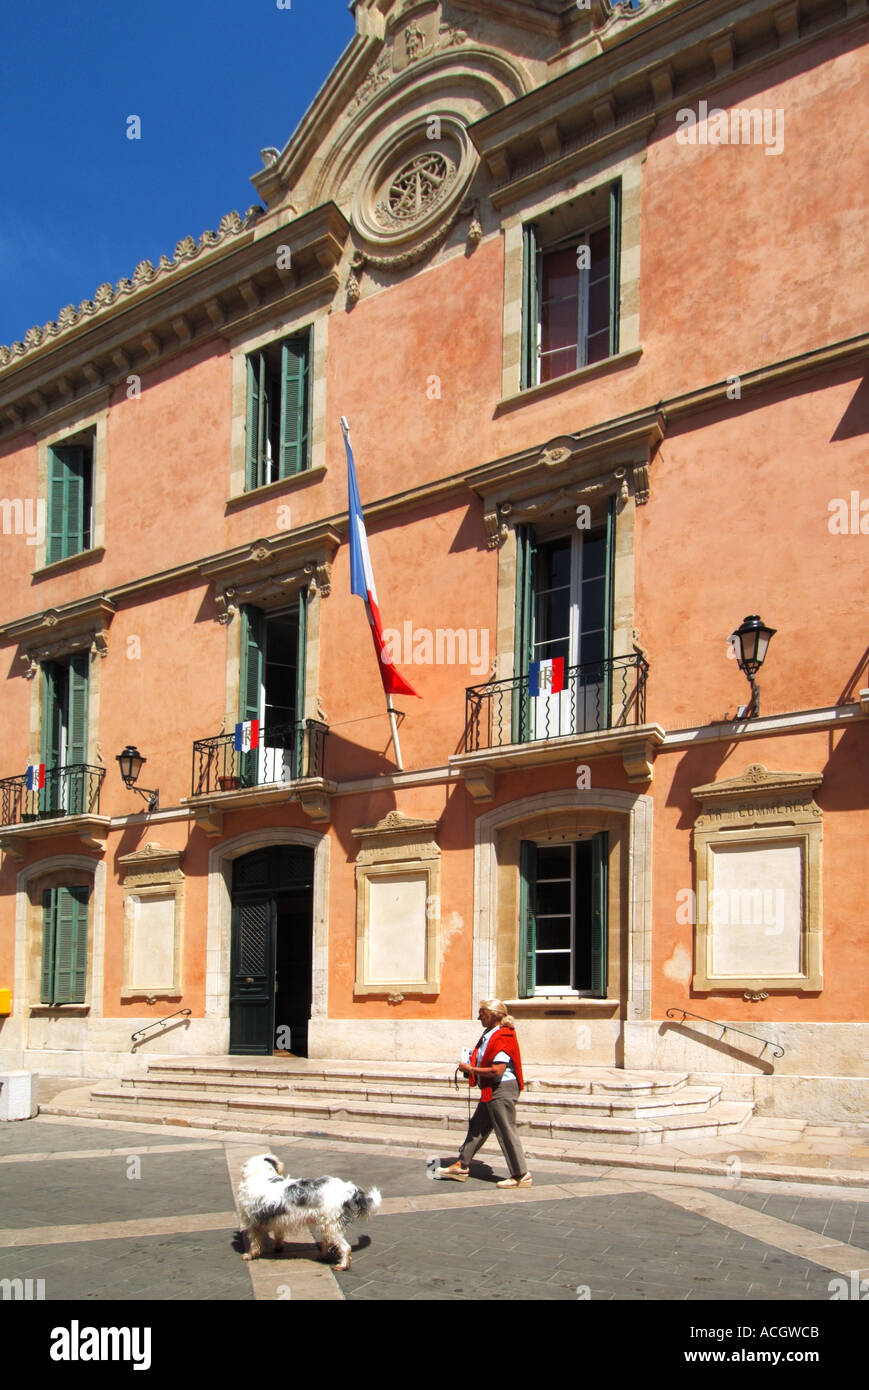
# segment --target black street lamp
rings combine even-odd
[[[743,619],[741,626],[728,638],[735,652],[738,665],[748,679],[751,690],[751,699],[746,711],[746,718],[759,716],[759,688],[756,684],[755,677],[765,659],[770,640],[777,630],[767,627],[758,615],[750,615]]]
[[[159,809],[159,791],[142,788],[135,785],[146,761],[135,746],[129,744],[117,758],[122,778],[126,786],[144,797],[148,802],[148,813],[153,812]]]

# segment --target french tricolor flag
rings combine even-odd
[[[31,764],[27,766],[26,779],[26,789],[29,791],[36,791],[42,789],[45,784],[45,764]]]
[[[235,727],[235,751],[243,753],[251,751],[259,746],[260,724],[258,720],[238,722]]]
[[[384,690],[387,695],[404,694],[421,698],[395,667],[383,640],[382,627],[367,538],[362,512],[347,421],[343,417],[341,422],[347,456],[349,507],[349,531],[351,570],[351,592],[363,598],[379,663]]]
[[[529,663],[528,684],[529,695],[533,698],[552,695],[561,692],[564,688],[564,657]]]

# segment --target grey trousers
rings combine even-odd
[[[467,1135],[458,1157],[463,1166],[468,1166],[472,1158],[482,1146],[494,1129],[495,1133],[508,1166],[509,1176],[517,1178],[522,1176],[528,1171],[525,1156],[516,1128],[515,1106],[520,1093],[517,1081],[511,1079],[501,1083],[493,1092],[492,1100],[488,1102],[480,1101],[471,1119]]]

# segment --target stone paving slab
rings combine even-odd
[[[553,1298],[576,1301],[578,1289],[587,1288],[592,1301],[638,1297],[667,1300],[747,1298],[752,1284],[774,1298],[829,1299],[830,1272],[794,1254],[785,1254],[759,1240],[737,1238],[726,1228],[695,1213],[679,1211],[652,1193],[576,1198],[559,1203],[559,1217],[569,1222],[573,1234],[568,1244],[555,1238],[550,1221],[551,1208],[530,1201],[520,1208],[463,1210],[460,1220],[451,1224],[449,1246],[444,1248],[439,1241],[436,1214],[396,1215],[384,1220],[364,1260],[335,1275],[347,1299],[424,1298],[430,1285],[440,1300]],[[698,1256],[691,1243],[697,1237],[707,1237],[716,1257]],[[653,1258],[639,1246],[638,1237],[654,1244],[659,1253]],[[604,1249],[593,1236],[608,1235]],[[765,1255],[776,1261],[775,1266],[763,1263]]]
[[[50,1183],[35,1182],[36,1169],[30,1164],[3,1164],[0,1188],[0,1228],[37,1226],[120,1221],[220,1211],[233,1205],[223,1150],[218,1147],[207,1151],[187,1152],[183,1155],[154,1153],[140,1156],[137,1164],[129,1164],[126,1156],[93,1159],[89,1162],[51,1163]],[[129,1172],[141,1171],[141,1177],[128,1177]]]
[[[209,1300],[252,1300],[254,1295],[247,1267],[233,1247],[233,1231],[223,1230],[186,1234],[164,1234],[122,1243],[96,1241],[37,1248],[0,1250],[0,1278],[44,1278],[44,1301],[174,1301],[184,1299]]]

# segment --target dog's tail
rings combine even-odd
[[[353,1221],[369,1219],[379,1211],[382,1199],[380,1189],[372,1188],[368,1193],[357,1187],[349,1198],[342,1204],[342,1224],[348,1224]]]

